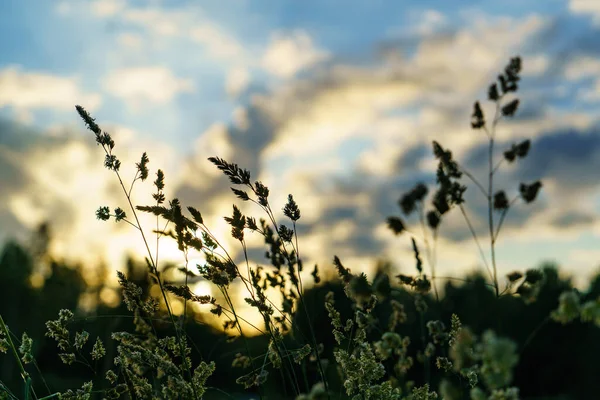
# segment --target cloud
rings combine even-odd
[[[490,73],[498,69],[498,65],[502,65],[507,62],[519,45],[524,46],[528,39],[545,27],[548,21],[537,15],[531,15],[521,19],[502,18],[492,22],[483,17],[476,20],[471,27],[450,32],[445,32],[425,40],[420,43],[414,57],[413,67],[421,70],[421,76],[427,75],[431,76],[431,81],[444,86],[451,85],[457,87],[455,79],[459,80],[462,88],[461,94],[469,95],[478,90],[491,78]],[[472,79],[474,75],[486,80]]]
[[[181,35],[184,31],[183,28],[189,21],[190,15],[184,11],[172,11],[155,7],[139,8],[128,7],[116,16],[129,23],[142,27],[159,36],[170,37]]]
[[[551,119],[539,125],[533,135],[531,149],[526,158],[517,160],[511,165],[504,164],[494,176],[494,191],[505,190],[509,199],[519,195],[518,188],[520,183],[530,183],[541,179],[543,186],[535,202],[531,204],[525,204],[519,200],[510,210],[503,224],[503,232],[518,234],[520,238],[553,239],[592,228],[596,225],[590,217],[594,210],[593,203],[600,193],[595,172],[600,166],[600,132],[597,125],[578,127],[573,124],[557,128],[553,121],[561,117],[539,116],[540,120]],[[487,182],[488,144],[483,143],[472,146],[458,162],[465,167],[482,183]],[[476,186],[466,177],[462,180],[469,188],[465,195],[470,217],[476,221],[484,221],[487,214],[487,206]],[[527,139],[526,137],[517,137],[508,140],[496,138],[496,160],[504,150],[510,148],[511,144]],[[468,238],[469,232],[462,229],[452,229],[448,237],[452,240],[459,242]],[[474,227],[479,237],[486,236],[485,225]]]
[[[515,175],[519,175],[524,179],[534,179],[538,178],[552,180],[557,187],[556,195],[570,200],[580,197],[584,193],[589,191],[598,186],[597,172],[600,167],[600,126],[593,126],[586,130],[566,129],[547,132],[536,140],[533,144],[531,153],[524,159]],[[574,175],[578,179],[573,179]]]
[[[499,56],[487,48],[510,46],[516,36],[524,43],[546,25],[545,21],[534,15],[520,20],[477,25],[460,30],[449,36],[432,35],[423,39],[410,59],[386,61],[374,60],[379,66],[364,61],[360,67],[331,58],[327,65],[305,78],[291,80],[271,91],[252,96],[250,104],[237,113],[235,124],[210,131],[228,161],[236,162],[270,187],[273,207],[285,204],[286,193],[292,193],[304,213],[299,225],[306,261],[329,262],[333,253],[357,260],[365,254],[379,254],[397,257],[398,240],[385,226],[385,217],[399,213],[397,199],[420,181],[425,181],[434,190],[436,164],[431,153],[431,140],[438,139],[451,148],[456,156],[467,154],[484,141],[468,128],[469,114],[474,100],[508,60],[508,55],[499,61]],[[213,211],[236,200],[229,191],[226,178],[209,171],[215,167],[203,161],[209,154],[202,150],[204,143],[188,165],[190,181],[183,179],[177,195],[184,201],[193,199]],[[440,238],[440,252],[457,255],[445,268],[467,267],[478,261],[477,248],[471,255],[457,249],[456,244],[471,240],[471,234],[460,213],[456,212],[447,220]],[[473,216],[475,229],[485,235],[485,207],[477,205],[466,209]],[[539,215],[544,204],[514,212],[515,219],[506,222],[509,228],[516,227],[526,214]],[[533,67],[526,67],[532,77],[547,73],[548,60],[538,54]],[[533,108],[519,124],[541,127],[539,119],[548,116]],[[445,47],[453,49],[469,57],[481,50],[485,52],[473,63],[466,63]],[[549,126],[561,118],[566,126],[574,120],[557,117],[543,122]],[[411,249],[408,245],[399,252],[411,258]],[[419,232],[417,220],[409,220]],[[508,141],[519,133],[512,133],[504,140]],[[472,188],[467,195],[476,196],[477,192]],[[512,56],[513,49],[504,51]]]
[[[421,163],[423,159],[431,157],[432,151],[432,146],[428,144],[424,143],[416,143],[401,154],[399,156],[397,160],[395,170],[402,173],[410,172],[414,172],[418,171]]]
[[[194,82],[190,79],[177,78],[170,70],[165,67],[159,66],[153,67],[135,67],[116,70],[110,73],[106,78],[104,82],[104,86],[108,92],[127,101],[136,101],[147,100],[156,103],[163,104],[167,103],[173,99],[177,94],[184,92],[190,92],[194,91]]]
[[[110,17],[116,15],[125,9],[126,5],[125,0],[97,0],[92,2],[91,7],[93,14],[99,17]]]
[[[204,22],[198,26],[191,29],[189,33],[191,39],[203,45],[208,53],[213,57],[223,59],[240,58],[243,56],[244,52],[243,48],[240,43],[219,27],[213,23]]]
[[[103,153],[93,139],[93,134],[87,131],[85,136],[78,132],[55,128],[51,136],[13,122],[0,120],[0,177],[4,190],[0,191],[0,225],[4,226],[0,234],[24,239],[43,222],[49,222],[54,232],[60,232],[53,239],[50,250],[53,255],[72,261],[83,262],[92,267],[101,259],[115,266],[122,265],[126,254],[144,254],[144,244],[137,231],[127,224],[116,224],[112,221],[102,222],[95,219],[95,210],[100,206],[106,205],[113,209],[120,205],[131,216],[118,180],[111,171],[106,170],[103,165]],[[169,179],[176,176],[169,165],[176,158],[168,145],[148,142],[132,131],[122,127],[106,125],[100,122],[102,128],[110,132],[116,143],[115,152],[122,162],[121,171],[126,186],[130,183],[127,178],[134,176],[135,162],[139,162],[142,150],[147,150],[151,161],[150,165],[152,173],[153,154],[161,154],[161,166]],[[132,192],[134,204],[152,204],[150,183],[138,183]],[[149,229],[155,224],[153,216],[142,214],[140,218],[142,225]],[[166,251],[162,257],[170,260],[177,251]],[[170,197],[171,193],[168,185],[166,194]]]
[[[263,67],[269,72],[274,75],[283,78],[291,78],[300,71],[308,68],[328,57],[328,53],[315,47],[311,38],[305,31],[297,30],[289,34],[285,34],[280,32],[274,33],[271,37],[271,41],[263,56],[262,63]]]
[[[250,81],[250,75],[247,69],[242,67],[235,67],[229,71],[226,80],[225,86],[227,94],[233,97],[237,97],[241,93],[247,88]]]
[[[565,68],[564,75],[566,79],[571,80],[576,80],[593,77],[598,78],[600,77],[600,58],[589,56],[579,56],[575,58],[570,60],[569,61]]]
[[[118,43],[122,46],[130,49],[141,50],[142,48],[143,40],[141,36],[137,34],[129,32],[125,32],[118,35],[117,39]]]
[[[109,20],[113,28],[119,31],[118,42],[128,47],[139,48],[139,43],[142,38],[152,44],[145,47],[155,50],[160,49],[168,52],[169,56],[176,54],[173,50],[179,50],[184,43],[188,49],[192,43],[199,44],[207,55],[214,60],[223,61],[234,61],[238,64],[246,64],[249,60],[241,43],[225,28],[210,18],[198,6],[160,6],[155,2],[141,6],[136,6],[121,0],[100,0],[91,4],[91,11],[96,17]]]
[[[419,85],[412,82],[401,75],[393,76],[371,69],[357,69],[342,71],[333,69],[326,75],[311,82],[300,82],[293,88],[285,89],[269,98],[261,99],[264,106],[271,110],[271,115],[281,122],[276,138],[266,150],[265,156],[273,157],[279,154],[287,154],[290,158],[299,157],[303,154],[313,156],[329,154],[345,140],[366,135],[368,130],[373,131],[378,129],[372,124],[378,124],[385,115],[394,109],[409,105],[419,97]],[[303,146],[299,147],[298,141],[301,137]]]
[[[234,126],[242,130],[246,130],[249,128],[249,124],[247,110],[243,107],[238,106],[234,110],[232,114]]]
[[[565,78],[571,81],[578,81],[584,83],[578,90],[577,93],[578,100],[586,102],[595,102],[600,100],[600,57],[585,54],[587,55],[577,55],[571,58],[564,66],[564,74]]]
[[[550,67],[550,61],[548,56],[542,54],[538,54],[527,57],[527,63],[523,67],[522,76],[526,77],[543,75]]]
[[[419,23],[413,28],[414,32],[420,35],[425,36],[430,35],[444,27],[448,22],[448,18],[443,14],[438,11],[431,9],[416,13],[412,13],[414,18],[419,20]]]
[[[533,139],[532,158],[537,166],[528,173],[524,163],[514,164],[495,180],[496,187],[516,189],[519,180],[545,179],[541,203],[513,209],[503,227],[511,234],[519,228],[519,239],[538,243],[540,236],[582,231],[589,208],[574,211],[567,202],[570,193],[595,193],[590,171],[583,171],[585,163],[597,170],[594,115],[563,108],[575,88],[574,82],[563,82],[567,88],[560,98],[554,78],[566,74],[586,85],[596,64],[584,67],[573,60],[567,73],[559,63],[565,54],[586,53],[582,46],[568,53],[554,53],[538,43],[540,36],[551,42],[551,30],[561,38],[569,25],[536,14],[520,18],[493,18],[483,15],[452,29],[445,23],[449,17],[429,11],[423,14],[423,22],[409,47],[405,38],[389,44],[383,58],[361,58],[359,65],[321,49],[315,43],[329,43],[329,37],[310,36],[303,30],[272,34],[266,50],[253,60],[247,40],[239,41],[221,25],[209,20],[195,8],[125,8],[116,13],[107,6],[99,15],[124,28],[115,36],[118,52],[142,47],[144,61],[157,50],[177,53],[182,47],[168,46],[177,42],[186,49],[202,47],[207,55],[225,64],[225,89],[242,104],[220,113],[227,120],[207,127],[166,178],[183,204],[197,206],[216,233],[228,237],[229,229],[221,217],[231,214],[231,203],[239,204],[231,192],[227,178],[205,159],[217,155],[248,169],[270,187],[273,207],[279,219],[287,193],[293,193],[304,214],[298,225],[304,258],[329,264],[333,253],[352,261],[355,272],[365,266],[364,258],[377,254],[403,259],[412,271],[415,265],[409,241],[395,237],[385,226],[385,217],[399,213],[397,200],[420,180],[433,185],[436,164],[430,151],[433,138],[452,150],[455,157],[485,179],[487,141],[484,134],[469,130],[469,117],[474,99],[484,99],[486,87],[513,55],[521,53],[524,59],[522,106],[516,118],[501,122],[497,132],[498,151],[526,137]],[[41,162],[62,174],[94,156],[86,145],[61,143],[52,146],[55,157],[30,149],[22,154],[40,159],[33,170],[15,169],[6,150],[0,164],[42,189],[19,188],[17,197],[3,202],[20,223],[28,225],[41,218],[41,208],[30,198],[50,192],[49,209],[56,212],[78,206],[49,189]],[[133,103],[145,100],[164,105],[195,86],[166,65],[162,67],[136,67],[117,70],[103,82],[111,93]],[[457,209],[444,223],[439,248],[453,276],[478,262],[477,246],[467,255],[465,244],[472,235]],[[478,234],[486,235],[486,204],[474,186],[469,186],[467,211]],[[97,171],[91,167],[64,182],[67,191],[72,184],[85,205],[93,202],[82,179],[100,179],[101,161]],[[116,187],[102,185],[108,204],[119,204]],[[560,186],[572,173],[582,175],[582,182],[571,179],[568,193],[560,193]],[[573,132],[575,145],[569,145],[560,132]],[[413,216],[409,221],[412,231],[419,234],[418,220]],[[259,210],[243,203],[243,211],[258,216]],[[188,69],[207,59],[190,57]],[[89,221],[89,210],[74,213]],[[259,256],[260,241],[250,247]],[[83,228],[76,225],[72,234],[82,234]],[[596,42],[587,39],[589,51]],[[434,26],[442,22],[444,33]],[[60,227],[69,233],[70,223]],[[219,74],[218,90],[224,88]],[[115,52],[108,60],[122,57]],[[254,81],[249,88],[250,70]],[[114,226],[103,225],[113,233]]]
[[[589,14],[593,20],[596,25],[600,25],[600,5],[598,2],[591,0],[570,0],[568,5],[569,9],[572,13],[579,14]]]
[[[74,104],[86,104],[90,110],[96,109],[101,103],[101,95],[94,93],[85,93],[81,89],[77,78],[59,76],[37,72],[23,72],[19,66],[10,66],[0,70],[0,107],[11,106],[17,109],[38,109],[42,108],[60,110],[72,110]]]
[[[557,216],[552,220],[551,224],[557,228],[588,227],[592,225],[595,218],[595,216],[593,213],[578,211],[580,210],[569,210]]]
[[[207,161],[207,157],[216,156],[238,164],[242,167],[250,170],[254,178],[260,175],[261,154],[267,144],[271,141],[275,131],[276,122],[270,118],[264,109],[255,106],[247,108],[244,113],[244,124],[227,126],[223,124],[214,124],[199,136],[195,143],[193,150],[193,156],[184,164],[181,180],[176,194],[184,203],[193,204],[202,204],[207,215],[214,215],[215,208],[222,207],[222,197],[226,195],[228,199],[233,199],[227,178],[213,165]]]

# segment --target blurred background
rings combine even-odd
[[[133,187],[134,203],[151,205],[152,181],[159,167],[166,172],[166,197],[200,209],[207,224],[235,259],[242,257],[242,250],[231,237],[223,216],[231,215],[233,202],[249,215],[262,218],[258,208],[241,202],[229,190],[230,183],[206,158],[216,155],[247,169],[270,188],[273,208],[279,212],[291,192],[303,213],[298,223],[300,251],[305,265],[329,270],[335,254],[354,272],[364,271],[373,278],[378,260],[387,261],[393,274],[414,272],[414,260],[410,239],[394,236],[385,225],[386,216],[399,215],[398,199],[418,182],[434,186],[436,164],[430,143],[435,139],[480,181],[486,182],[488,138],[483,132],[469,129],[473,102],[479,99],[490,120],[494,107],[485,100],[488,86],[513,56],[520,55],[524,63],[518,95],[522,102],[515,118],[499,122],[496,158],[513,144],[529,138],[533,143],[528,157],[500,168],[494,184],[513,198],[520,182],[542,181],[544,186],[536,202],[526,205],[518,201],[506,216],[496,250],[499,275],[548,263],[559,266],[560,279],[586,291],[599,266],[600,158],[600,3],[585,0],[507,1],[496,4],[473,1],[244,1],[143,1],[123,0],[23,1],[0,1],[0,242],[3,246],[1,275],[17,273],[12,290],[28,287],[32,294],[57,300],[36,322],[54,317],[62,306],[97,315],[120,310],[115,270],[134,271],[136,263],[144,264],[145,246],[138,232],[128,224],[95,219],[98,206],[128,207],[115,175],[103,167],[103,153],[75,111],[75,104],[83,105],[114,138],[124,180],[130,184],[142,152],[149,153],[150,179]],[[457,277],[486,270],[462,215],[455,210],[442,223],[437,245],[438,275]],[[488,246],[487,203],[476,187],[466,180],[466,210],[482,245]],[[159,243],[161,266],[181,266],[184,260],[173,241],[164,237]],[[247,235],[253,262],[267,264],[261,238]],[[193,286],[196,294],[211,294],[211,286],[199,281]],[[154,228],[155,218],[143,216],[140,221],[148,234]],[[14,302],[16,294],[7,289],[0,292],[3,304]],[[406,222],[418,232],[418,221],[415,215]],[[192,268],[203,260],[199,254],[189,259]],[[58,279],[60,289],[52,289],[51,279]],[[305,269],[308,288],[312,268]],[[220,322],[204,321],[218,328]]]

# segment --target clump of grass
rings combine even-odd
[[[24,382],[24,396],[28,399],[89,399],[98,394],[106,398],[130,398],[201,399],[207,390],[207,381],[215,371],[215,363],[208,360],[192,365],[189,338],[184,328],[188,301],[206,305],[212,313],[224,319],[224,331],[235,330],[245,343],[245,352],[236,355],[231,367],[244,369],[236,383],[264,398],[263,387],[274,371],[286,383],[284,389],[298,400],[317,400],[339,398],[344,395],[357,400],[382,399],[461,399],[466,392],[469,399],[519,399],[519,389],[512,386],[513,371],[519,360],[516,343],[489,330],[477,337],[454,313],[450,321],[426,320],[430,290],[439,299],[435,267],[437,258],[435,246],[443,217],[455,207],[461,211],[484,260],[495,296],[518,294],[526,303],[534,301],[545,276],[537,269],[508,273],[506,288],[500,291],[495,254],[495,247],[502,224],[510,208],[519,199],[526,203],[534,201],[542,186],[541,182],[521,183],[516,196],[511,201],[503,190],[494,191],[493,178],[502,164],[526,157],[531,145],[529,140],[510,146],[499,161],[494,160],[495,127],[501,119],[513,117],[520,101],[510,97],[518,88],[521,59],[514,57],[497,80],[488,87],[488,99],[496,104],[496,111],[489,128],[479,102],[474,103],[471,125],[473,129],[484,131],[489,139],[489,167],[487,189],[453,158],[451,152],[434,140],[433,152],[438,162],[437,187],[428,212],[424,204],[429,189],[421,182],[399,199],[399,207],[406,218],[416,211],[423,235],[418,242],[425,244],[425,255],[431,274],[427,275],[417,240],[400,216],[388,217],[387,224],[395,234],[410,233],[417,275],[397,275],[398,282],[407,288],[419,317],[421,344],[415,347],[409,336],[401,336],[399,328],[408,321],[405,305],[393,297],[398,290],[384,273],[371,283],[364,273],[353,274],[336,255],[332,260],[352,307],[351,318],[344,320],[336,306],[333,291],[327,294],[324,305],[330,318],[336,347],[333,351],[335,365],[324,358],[324,347],[317,339],[304,296],[303,268],[296,223],[301,217],[300,208],[291,194],[282,209],[286,222],[277,220],[269,198],[270,190],[263,182],[252,180],[249,171],[218,157],[208,158],[230,180],[232,192],[239,200],[255,204],[265,217],[259,218],[243,214],[235,204],[226,219],[245,257],[242,265],[237,264],[205,223],[200,211],[191,206],[184,207],[176,197],[167,201],[164,191],[166,175],[159,169],[156,173],[152,205],[133,205],[131,194],[135,183],[149,178],[149,157],[144,152],[136,166],[136,174],[128,187],[120,174],[121,163],[114,152],[115,142],[80,105],[76,110],[105,153],[104,167],[115,173],[127,201],[128,210],[100,206],[95,214],[98,219],[127,223],[139,231],[145,246],[148,272],[157,286],[174,334],[160,337],[156,328],[161,313],[158,299],[142,296],[142,290],[123,273],[117,272],[124,302],[134,317],[135,332],[113,332],[111,338],[116,344],[116,355],[110,369],[102,372],[110,389],[95,389],[93,381],[86,382],[80,389],[38,397],[33,390],[25,365],[34,363],[31,339],[24,333],[18,348],[11,338],[11,333],[0,316],[0,352],[12,351]],[[57,342],[60,358],[64,364],[81,364],[97,375],[96,362],[106,357],[106,344],[83,330],[72,333],[69,329],[74,314],[68,310],[60,310],[57,320],[47,322],[47,335]],[[260,313],[265,327],[253,327],[270,340],[264,354],[253,354],[248,346],[230,289],[234,281],[240,281],[246,291],[244,301]],[[466,175],[483,194],[487,202],[490,240],[490,267],[464,207],[464,194],[467,188],[459,179]],[[564,324],[580,319],[600,326],[600,299],[582,304],[576,292],[565,292],[560,297],[559,306],[543,323],[553,320]],[[186,262],[181,271],[185,277],[183,285],[166,282],[158,262],[158,242],[164,235],[175,240]],[[223,300],[194,294],[188,284],[188,278],[199,278],[188,267],[188,255],[193,249],[205,255],[206,263],[198,266],[199,275],[218,288]],[[249,233],[263,237],[271,267],[251,266],[245,237]],[[139,217],[140,212],[155,215],[156,253],[151,251],[148,237]],[[448,375],[436,391],[430,379],[432,365]],[[178,317],[172,311],[168,295],[174,295],[184,302],[184,313]],[[388,302],[391,312],[382,325],[374,315],[374,309]],[[419,386],[408,375],[419,363],[423,368],[423,383]],[[305,332],[292,322],[298,311],[306,316],[309,328]],[[0,398],[18,398],[2,385],[0,389]],[[277,300],[268,297],[265,292],[273,288],[280,294]],[[316,285],[321,281],[316,265],[311,274]],[[331,377],[337,374],[341,387],[333,387]],[[317,380],[307,378],[309,369],[316,372]],[[536,328],[526,343],[538,332]]]
[[[487,120],[478,100],[474,103],[471,124],[472,129],[484,131],[489,140],[488,153],[488,181],[487,188],[475,178],[473,174],[453,159],[451,151],[443,148],[437,141],[433,141],[433,153],[439,161],[436,176],[439,187],[433,196],[431,210],[425,212],[424,202],[429,190],[424,183],[418,183],[412,190],[401,197],[398,203],[403,214],[407,217],[417,211],[423,235],[422,241],[425,245],[436,298],[439,298],[436,282],[436,261],[435,246],[443,217],[455,206],[460,210],[477,245],[497,296],[506,293],[513,288],[520,294],[525,296],[533,294],[535,285],[541,278],[539,272],[534,270],[527,271],[523,280],[523,273],[517,272],[509,273],[507,287],[500,293],[496,261],[496,252],[495,248],[503,222],[511,207],[520,199],[526,204],[534,202],[542,186],[541,181],[519,184],[518,193],[510,201],[504,190],[494,190],[494,176],[504,162],[512,163],[527,156],[531,146],[530,140],[524,140],[503,152],[503,157],[496,161],[494,151],[497,124],[501,119],[514,117],[521,100],[509,96],[517,92],[520,79],[521,63],[520,57],[513,57],[504,69],[504,73],[498,76],[498,82],[493,82],[488,89],[488,100],[495,104],[495,112],[490,124]],[[483,194],[487,202],[490,247],[491,269],[464,206],[464,194],[467,188],[460,180],[463,175],[467,176]],[[427,276],[423,270],[416,243],[413,236],[413,246],[417,259],[418,278],[413,280],[401,277],[403,283],[411,285],[426,284]],[[405,222],[401,217],[393,216],[387,219],[389,228],[397,235],[407,231]],[[426,225],[430,229],[433,242],[432,247],[426,230]],[[497,222],[494,216],[494,212],[501,213]]]

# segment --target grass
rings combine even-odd
[[[34,392],[27,369],[34,361],[31,341],[24,332],[18,348],[0,315],[0,350],[10,350],[22,376],[24,399],[68,398],[191,399],[203,399],[210,376],[217,373],[214,362],[206,359],[192,365],[192,340],[185,331],[188,302],[203,304],[214,314],[224,319],[224,330],[233,330],[244,341],[245,353],[236,354],[232,367],[245,369],[236,382],[260,398],[267,399],[264,386],[269,379],[281,380],[287,393],[280,396],[305,400],[349,398],[360,400],[377,399],[519,399],[519,388],[512,386],[513,373],[520,360],[516,342],[488,330],[478,337],[455,313],[449,321],[427,320],[428,292],[440,303],[438,280],[448,278],[436,276],[436,243],[443,218],[456,207],[460,211],[478,247],[495,297],[517,296],[526,303],[535,302],[545,276],[538,269],[508,273],[506,287],[500,288],[495,248],[505,216],[518,200],[526,204],[534,202],[542,186],[540,181],[519,184],[519,193],[511,200],[503,190],[494,190],[494,177],[503,163],[513,163],[527,156],[531,145],[529,139],[514,145],[495,160],[496,125],[503,119],[514,117],[520,104],[516,97],[522,60],[513,57],[497,80],[488,88],[488,100],[495,104],[495,115],[488,122],[478,101],[474,103],[471,128],[485,132],[489,140],[488,183],[482,184],[452,157],[452,153],[434,140],[433,153],[438,161],[437,186],[428,211],[424,202],[430,190],[421,182],[398,200],[402,216],[390,216],[386,222],[395,235],[411,235],[417,273],[395,277],[406,289],[395,288],[386,273],[369,282],[365,273],[353,274],[336,255],[333,262],[352,307],[351,319],[343,319],[332,291],[324,301],[335,341],[334,362],[324,358],[325,350],[317,338],[305,296],[302,261],[296,223],[301,217],[300,208],[290,193],[282,211],[287,221],[278,221],[269,199],[270,190],[264,183],[252,180],[250,172],[221,158],[208,158],[230,180],[232,193],[241,201],[253,203],[264,215],[259,219],[243,214],[235,204],[226,220],[245,257],[240,265],[211,232],[198,209],[183,206],[177,198],[167,201],[164,193],[165,177],[161,169],[156,172],[152,205],[134,205],[131,196],[135,182],[149,179],[148,154],[142,154],[133,179],[128,185],[121,175],[114,141],[80,105],[75,108],[105,153],[105,167],[117,175],[128,209],[101,207],[96,212],[97,219],[121,221],[138,230],[145,246],[147,270],[160,291],[160,298],[144,297],[140,288],[121,272],[117,272],[125,304],[134,317],[135,332],[113,332],[117,355],[108,370],[102,371],[111,388],[98,390],[91,380],[78,389],[41,397]],[[61,360],[66,364],[81,364],[97,375],[96,362],[106,357],[106,344],[82,330],[73,334],[68,330],[74,313],[62,309],[57,320],[46,322],[48,336],[56,340]],[[600,326],[600,299],[581,304],[579,294],[569,290],[560,296],[558,307],[543,321],[567,324],[579,319]],[[237,312],[231,289],[232,282],[240,281],[246,291],[244,301],[260,313],[264,327],[253,326],[268,339],[268,346],[261,355],[253,352],[240,323],[245,319]],[[482,194],[488,206],[489,262],[464,205],[465,175]],[[166,282],[159,267],[158,242],[164,236],[176,241],[185,261],[183,286]],[[198,296],[191,291],[187,280],[199,278],[188,267],[191,250],[203,252],[207,262],[199,267],[200,276],[213,284],[222,297]],[[395,292],[408,292],[419,316],[420,343],[411,343],[410,337],[401,335],[397,327],[408,322],[405,305],[392,297]],[[248,254],[246,234],[262,235],[271,267],[253,266]],[[140,212],[155,215],[156,252],[152,253],[147,228],[140,225]],[[430,384],[433,367],[456,379],[444,379],[437,389]],[[165,314],[173,335],[158,335],[157,322]],[[385,303],[391,310],[383,324],[374,317],[374,310]],[[422,235],[408,229],[405,219],[416,212]],[[177,317],[171,307],[172,295],[184,301],[184,312]],[[421,386],[406,377],[421,364],[422,372]],[[0,386],[0,398],[18,398],[5,385]],[[306,330],[293,323],[299,313],[306,318]],[[310,274],[317,285],[321,278],[316,265]],[[542,324],[527,338],[525,347],[537,336]],[[267,289],[279,293],[279,299],[266,295]],[[332,386],[336,375],[343,385]],[[423,258],[428,262],[429,276]]]

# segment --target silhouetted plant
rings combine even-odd
[[[511,163],[516,159],[527,157],[531,144],[529,139],[517,144],[513,144],[509,150],[505,151],[498,162],[494,162],[494,147],[497,123],[504,117],[513,117],[519,107],[519,99],[513,99],[504,104],[503,100],[511,93],[517,93],[521,61],[520,57],[513,57],[505,68],[504,73],[498,76],[500,90],[496,82],[490,85],[488,91],[488,99],[496,104],[494,117],[489,128],[483,111],[478,101],[474,103],[471,125],[472,129],[483,129],[489,139],[488,156],[488,185],[487,189],[468,171],[452,158],[452,152],[443,148],[438,142],[433,141],[433,153],[439,161],[436,175],[439,187],[432,200],[433,209],[424,214],[424,200],[429,190],[423,183],[419,183],[408,193],[402,196],[398,202],[402,212],[407,218],[413,211],[418,210],[423,234],[423,242],[426,247],[436,298],[439,298],[436,284],[435,261],[435,244],[442,218],[454,205],[459,208],[480,251],[482,259],[488,270],[497,296],[500,296],[496,262],[495,247],[501,227],[510,207],[520,198],[526,203],[534,201],[543,184],[539,181],[530,184],[520,183],[519,188],[520,195],[509,201],[503,189],[494,193],[493,176],[504,161]],[[463,194],[468,188],[459,182],[463,174],[470,178],[485,196],[488,202],[488,219],[492,269],[491,271],[476,234],[465,210]],[[388,218],[388,226],[396,235],[406,231],[405,222],[399,217],[393,216]],[[535,291],[532,287],[539,279],[535,282],[531,279],[522,282],[516,290],[519,294],[530,296]],[[503,293],[517,283],[523,275],[519,273],[511,273],[508,277],[508,284]],[[432,232],[434,244],[431,248],[425,226],[425,221]],[[499,222],[495,224],[493,211],[501,212]],[[423,273],[420,260],[417,268],[420,276]],[[413,247],[418,254],[418,251],[413,237]],[[536,273],[531,270],[530,275]]]
[[[513,146],[494,164],[495,126],[501,118],[515,116],[520,100],[506,98],[518,88],[521,59],[513,57],[496,83],[489,85],[488,99],[497,105],[489,130],[480,102],[474,103],[471,128],[484,130],[489,139],[489,165],[487,189],[453,159],[451,152],[434,140],[433,152],[439,164],[436,172],[438,188],[432,198],[432,209],[425,212],[424,202],[429,189],[420,182],[397,202],[406,217],[417,211],[431,273],[428,278],[416,239],[411,237],[417,275],[397,275],[399,288],[381,270],[371,283],[365,273],[353,274],[336,255],[332,260],[345,294],[328,291],[323,300],[331,326],[335,349],[325,349],[312,323],[301,273],[303,269],[296,223],[301,217],[300,208],[290,193],[282,209],[287,223],[278,222],[269,199],[270,189],[260,181],[253,182],[249,171],[216,156],[208,159],[229,178],[236,198],[256,205],[267,216],[256,220],[233,205],[231,216],[224,217],[244,255],[245,268],[237,264],[206,225],[200,211],[190,206],[185,208],[176,197],[168,201],[164,193],[165,177],[160,168],[156,174],[152,205],[133,205],[131,194],[136,181],[145,181],[149,175],[149,157],[143,152],[129,188],[120,175],[121,162],[113,152],[116,143],[80,105],[75,108],[105,153],[104,166],[116,174],[128,204],[128,210],[100,206],[96,212],[97,219],[128,223],[140,232],[146,251],[147,273],[158,287],[174,335],[160,335],[157,326],[161,318],[160,303],[125,274],[117,272],[124,303],[133,316],[135,333],[124,331],[112,332],[111,339],[116,342],[116,357],[103,374],[111,388],[98,390],[93,379],[79,388],[41,398],[36,395],[26,366],[35,362],[32,339],[24,332],[18,342],[0,315],[0,352],[11,351],[22,376],[25,399],[90,399],[96,393],[108,398],[130,398],[201,399],[207,390],[207,381],[215,371],[215,362],[202,360],[194,369],[185,321],[189,301],[209,306],[212,313],[224,318],[223,330],[237,330],[246,350],[235,354],[231,366],[245,371],[235,382],[247,389],[256,389],[261,398],[271,370],[280,372],[284,391],[290,389],[297,400],[330,399],[343,393],[354,400],[395,399],[426,400],[441,397],[445,399],[500,400],[519,399],[519,389],[511,384],[522,352],[539,330],[535,328],[519,351],[516,341],[488,329],[478,334],[455,314],[445,320],[431,316],[429,293],[433,287],[438,305],[435,244],[443,216],[454,207],[460,208],[485,262],[486,258],[463,205],[466,188],[460,181],[463,174],[471,179],[487,198],[492,269],[486,264],[492,283],[481,283],[484,293],[497,304],[518,293],[522,305],[535,302],[546,279],[542,271],[535,269],[507,274],[507,287],[500,293],[495,256],[495,244],[507,211],[519,197],[527,204],[535,200],[542,183],[519,184],[519,195],[510,201],[504,191],[494,191],[493,176],[503,161],[512,162],[527,155],[531,145],[529,139]],[[63,364],[80,364],[97,375],[96,362],[107,357],[107,343],[83,329],[72,332],[74,312],[61,308],[57,319],[46,322],[47,336],[56,341]],[[553,321],[561,323],[591,322],[600,327],[600,297],[583,302],[576,291],[565,291],[558,297],[558,305],[539,326]],[[257,355],[251,349],[229,289],[238,279],[247,291],[244,301],[260,313],[265,328],[250,325],[268,339],[264,353]],[[166,281],[158,265],[158,240],[165,235],[176,241],[185,261],[183,284]],[[271,268],[251,266],[245,234],[259,234],[263,238]],[[137,212],[146,212],[156,216],[157,251],[153,254]],[[214,297],[194,295],[188,282],[203,278],[220,290],[224,305]],[[188,254],[191,249],[204,253],[207,262],[198,266],[199,276],[188,268]],[[410,321],[417,322],[421,347],[414,346],[410,335],[402,333]],[[395,234],[409,232],[400,216],[388,217],[388,225]],[[175,317],[169,302],[169,293],[183,300],[184,313]],[[437,391],[433,386],[432,365],[445,374]],[[341,297],[349,302],[349,318],[343,317],[336,302]],[[413,378],[416,364],[423,364],[423,376],[418,385]],[[18,398],[1,383],[0,398]],[[279,302],[267,297],[266,291],[273,288],[280,294]],[[316,265],[311,274],[316,285],[321,279]],[[429,243],[425,225],[433,232],[433,248]],[[307,330],[294,322],[304,317]],[[500,212],[499,222],[495,222],[493,211]],[[376,312],[387,310],[383,321]],[[318,378],[308,378],[311,367]],[[324,355],[332,353],[335,365]],[[161,218],[167,223],[162,230],[159,224]],[[330,385],[337,378],[340,388]],[[494,288],[493,295],[485,285]]]

